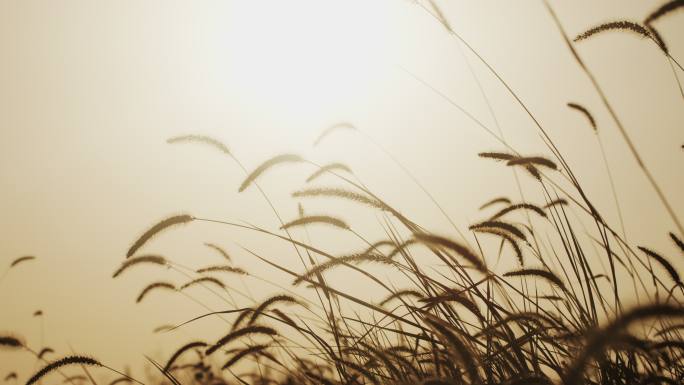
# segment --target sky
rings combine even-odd
[[[143,353],[161,358],[179,337],[151,333],[158,325],[182,322],[207,310],[187,298],[158,295],[136,306],[135,296],[158,270],[144,268],[113,280],[111,276],[135,238],[159,220],[181,212],[213,219],[245,221],[277,231],[279,224],[255,188],[237,191],[245,175],[230,159],[207,147],[166,143],[167,138],[187,134],[208,135],[222,140],[249,170],[276,154],[295,153],[319,164],[343,161],[365,185],[427,229],[456,237],[450,221],[462,230],[482,216],[477,207],[500,194],[520,199],[513,174],[504,166],[477,158],[480,151],[505,151],[497,136],[521,153],[550,156],[537,128],[508,92],[476,56],[454,38],[424,8],[408,0],[282,1],[4,1],[0,2],[0,192],[0,229],[0,275],[14,259],[27,254],[37,257],[0,277],[0,329],[22,335],[31,347],[50,346],[65,354],[70,350],[89,353],[119,369],[142,362]],[[634,245],[646,245],[676,256],[666,232],[677,230],[642,173],[592,85],[572,57],[542,1],[437,1],[450,25],[506,81],[544,127],[605,219]],[[574,45],[605,93],[676,213],[684,213],[683,174],[684,102],[669,62],[652,42],[630,33],[607,33]],[[222,261],[204,242],[221,244],[234,256],[235,264],[286,287],[290,280],[249,256],[242,246],[301,270],[290,248],[252,232],[201,223],[158,236],[146,251],[165,254],[184,265],[195,267]],[[642,20],[659,1],[550,1],[570,37],[602,22],[619,19]],[[305,186],[305,179],[316,169],[307,164],[277,167],[259,181],[285,219],[295,218],[298,208],[290,193]],[[337,213],[371,240],[383,236],[376,215],[358,207],[330,201],[302,201],[306,212]],[[657,23],[674,58],[684,58],[684,16],[680,11]],[[0,350],[0,376],[16,367],[25,380],[37,364],[28,357]],[[358,245],[359,240],[316,229],[308,236],[343,254]],[[248,277],[231,283],[247,297],[263,298],[280,288]],[[583,116],[565,106],[569,101],[585,105],[597,119],[598,135]],[[220,324],[207,322],[181,333],[204,332],[211,339],[219,335]],[[328,127],[345,122],[358,129],[336,131],[314,147],[314,140]],[[597,136],[604,147],[622,214],[620,220]],[[525,185],[526,199],[541,202],[539,190]],[[361,295],[374,295],[362,282],[348,288]],[[205,305],[219,309],[228,305],[209,295]],[[419,186],[429,192],[449,216],[444,216]],[[168,277],[184,278],[171,270]],[[44,317],[31,316],[39,308]]]

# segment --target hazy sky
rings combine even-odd
[[[278,227],[273,215],[254,189],[236,193],[244,176],[233,162],[208,148],[165,144],[167,138],[182,134],[208,134],[224,141],[249,170],[277,153],[295,152],[319,163],[342,160],[374,191],[425,227],[446,234],[453,232],[440,212],[390,157],[366,138],[378,142],[425,186],[461,229],[480,218],[477,208],[488,199],[504,194],[519,199],[510,169],[478,159],[477,152],[506,149],[443,96],[462,107],[495,132],[497,121],[507,142],[521,153],[549,155],[533,123],[490,72],[422,8],[406,0],[282,1],[58,1],[6,0],[0,1],[0,192],[0,274],[17,256],[36,255],[38,260],[21,265],[0,280],[0,329],[20,333],[38,350],[42,343],[66,355],[70,345],[116,367],[141,363],[143,354],[155,355],[185,339],[151,334],[156,325],[182,322],[206,310],[183,297],[158,295],[137,306],[134,298],[159,270],[142,269],[112,281],[111,276],[137,235],[161,219],[179,212],[220,219],[245,220],[274,230]],[[628,241],[675,253],[665,234],[676,229],[644,178],[593,88],[567,49],[541,1],[437,1],[452,26],[488,61],[520,96],[560,148],[593,202],[616,229],[620,225],[595,134],[581,115],[565,106],[570,101],[584,104],[595,115],[620,197]],[[684,213],[683,180],[684,102],[668,62],[651,42],[629,33],[608,33],[575,45],[613,104],[642,155],[678,214]],[[256,262],[238,247],[242,244],[299,269],[291,249],[257,235],[202,223],[161,236],[146,250],[166,254],[193,268],[222,261],[202,244],[219,243],[235,254],[236,264],[287,286],[289,279]],[[552,5],[571,37],[599,23],[616,19],[642,20],[660,1],[552,1]],[[306,164],[272,170],[261,182],[286,220],[297,216],[297,203],[289,197],[314,169]],[[303,202],[313,212],[336,213],[373,240],[382,238],[375,215],[331,202]],[[680,12],[657,22],[673,56],[684,63],[684,15]],[[19,367],[22,381],[35,368],[32,359],[0,350],[0,375]],[[313,141],[324,129],[338,122],[350,122],[362,132],[338,131],[313,148]],[[233,284],[260,299],[277,289],[253,280]],[[336,251],[347,252],[359,245],[352,237],[326,240]],[[480,81],[497,119],[491,115],[472,74]],[[45,312],[42,342],[40,321],[31,315],[39,308]],[[529,200],[541,202],[539,189],[528,188]],[[189,328],[211,340],[221,333]],[[226,308],[226,304],[206,298],[209,307]]]

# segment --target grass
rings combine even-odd
[[[347,165],[338,162],[320,166],[298,155],[286,154],[271,158],[249,172],[219,139],[190,134],[169,139],[168,144],[204,144],[233,160],[246,173],[239,192],[257,189],[281,225],[272,230],[245,223],[183,214],[160,220],[134,241],[112,279],[141,264],[169,268],[183,274],[189,281],[179,285],[162,280],[150,280],[135,301],[140,302],[149,295],[182,295],[202,305],[202,299],[182,291],[197,285],[223,300],[229,308],[217,311],[212,309],[179,325],[163,325],[154,332],[169,332],[206,317],[219,317],[227,323],[224,335],[213,342],[208,336],[194,336],[168,355],[164,365],[148,357],[148,363],[157,369],[156,383],[221,385],[226,384],[556,384],[678,384],[684,382],[684,285],[670,259],[647,246],[630,244],[621,232],[610,226],[589,199],[568,163],[527,106],[485,60],[453,30],[435,2],[424,8],[483,63],[528,115],[546,140],[548,155],[522,155],[508,145],[501,151],[480,152],[481,161],[495,161],[512,172],[523,171],[521,179],[544,196],[544,202],[514,201],[493,192],[481,206],[482,218],[468,227],[467,237],[436,233],[410,219],[360,182]],[[244,229],[261,235],[265,241],[294,248],[302,265],[298,272],[244,246],[242,251],[292,278],[283,291],[243,309],[232,296],[242,294],[219,275],[261,277],[234,265],[230,253],[208,240],[205,245],[220,254],[227,264],[189,269],[162,256],[140,253],[158,234],[198,223]],[[580,58],[574,44],[607,32],[634,32],[655,42],[677,76],[678,61],[672,56],[653,23],[684,7],[683,1],[670,1],[647,16],[642,23],[618,20],[590,28],[571,40],[550,8],[552,16],[581,69],[587,74],[655,193],[677,229],[665,236],[684,253],[681,223],[589,69]],[[141,382],[90,357],[73,354],[49,361],[55,352],[46,346],[36,353],[20,337],[0,333],[0,348],[31,353],[43,366],[25,384],[39,383],[55,371],[69,383],[96,382],[85,367],[106,368],[118,375],[110,384]],[[284,170],[289,163],[306,164],[314,168],[306,182],[314,184],[290,194],[300,208],[299,217],[286,222],[259,183],[276,166]],[[347,201],[374,212],[386,232],[384,238],[372,243],[334,212],[305,215],[300,203],[312,199]],[[320,226],[353,236],[364,248],[336,256],[310,240],[307,229]],[[329,273],[342,269],[351,280],[366,280],[383,300],[375,302],[349,293],[348,288],[334,286]],[[315,142],[330,140],[339,129],[359,130],[347,122],[325,129]],[[599,130],[590,110],[578,103],[568,102],[567,106],[584,114],[592,130]],[[384,277],[388,270],[400,276],[406,285],[398,288]],[[516,268],[501,272],[493,262],[508,258]],[[624,305],[630,290],[641,294],[635,306]],[[333,186],[314,185],[323,174],[338,182]],[[15,258],[4,274],[35,256]],[[67,376],[63,370],[79,366],[86,375]],[[589,231],[572,218],[578,214],[594,226]],[[6,381],[16,381],[17,372],[2,373]],[[439,261],[439,270],[422,262],[430,259]],[[618,210],[618,192],[612,189]],[[430,199],[445,213],[430,194]]]

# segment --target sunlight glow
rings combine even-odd
[[[230,82],[239,87],[240,95],[258,102],[263,110],[299,119],[303,117],[314,121],[325,113],[334,110],[344,109],[351,104],[369,102],[362,99],[372,94],[372,88],[378,86],[378,80],[391,65],[391,34],[392,3],[387,1],[362,1],[355,0],[342,2],[308,1],[269,2],[266,8],[262,2],[243,2],[239,8],[239,15],[235,15],[231,20],[229,43],[226,50],[231,68],[225,72],[233,77]],[[253,20],[261,20],[257,25]]]

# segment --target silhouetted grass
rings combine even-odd
[[[165,365],[146,357],[159,374],[151,379],[160,384],[188,385],[269,384],[379,385],[576,384],[681,384],[684,380],[684,289],[678,272],[669,259],[648,247],[632,245],[626,238],[621,216],[622,235],[603,217],[587,195],[571,167],[539,121],[502,77],[456,32],[436,3],[430,0],[430,7],[420,5],[481,61],[526,112],[545,141],[549,155],[522,155],[502,139],[504,151],[479,152],[479,158],[495,161],[508,171],[524,170],[524,186],[542,195],[533,203],[521,198],[513,201],[496,190],[483,192],[480,216],[465,232],[446,233],[430,230],[431,224],[419,224],[364,185],[345,163],[335,162],[320,166],[299,155],[285,154],[271,157],[249,173],[222,142],[209,136],[187,135],[170,138],[167,143],[204,143],[236,161],[246,176],[237,191],[247,193],[250,186],[256,187],[280,224],[271,229],[231,220],[175,215],[154,224],[133,243],[112,278],[139,264],[166,266],[188,278],[181,286],[159,279],[165,271],[155,272],[135,301],[140,304],[154,290],[164,289],[176,298],[188,297],[209,311],[177,325],[155,327],[154,333],[168,333],[207,317],[218,317],[227,324],[220,338],[200,334],[166,356]],[[251,231],[275,248],[281,245],[295,251],[302,265],[299,270],[287,267],[281,254],[263,255],[241,245],[242,251],[291,278],[291,285],[271,282],[233,265],[230,253],[207,238],[205,245],[222,258],[224,264],[187,268],[159,255],[135,255],[156,235],[199,222]],[[582,70],[588,76],[668,214],[677,229],[668,234],[673,245],[684,251],[679,219],[644,163],[613,108],[572,44],[606,32],[633,33],[655,40],[671,62],[676,63],[652,23],[684,6],[682,1],[669,1],[646,17],[643,24],[618,20],[590,28],[571,41],[550,9],[564,40]],[[50,362],[44,358],[54,350],[44,347],[37,354],[20,338],[2,333],[0,348],[29,352],[46,364],[25,382],[31,385],[58,371],[67,381],[94,381],[84,366],[103,367],[122,375],[109,383],[140,382],[87,356],[73,355]],[[305,182],[309,186],[291,194],[300,216],[286,223],[258,181],[273,167],[294,164],[314,168]],[[359,234],[331,211],[307,216],[298,200],[314,198],[351,202],[374,214],[383,232],[381,239],[370,243],[371,234]],[[337,255],[320,246],[308,229],[327,225],[327,231],[354,238],[346,253]],[[231,279],[259,279],[283,290],[259,302],[231,285]],[[213,310],[188,288],[202,286],[225,303],[226,309]],[[348,122],[326,128],[314,141],[315,146],[339,129],[361,132]],[[583,104],[572,102],[566,105],[584,115],[595,133],[599,133],[596,119]],[[330,187],[314,185],[324,173],[340,184]],[[79,365],[87,375],[67,376],[59,370]],[[254,302],[247,307],[239,307],[233,296],[237,294]],[[436,165],[446,178],[455,178],[444,165]],[[15,258],[8,269],[34,257]],[[341,283],[332,272],[346,269]],[[351,294],[361,284],[366,289],[364,295]],[[618,193],[608,172],[617,208]],[[17,372],[6,374],[5,381],[17,379]],[[391,277],[401,277],[401,288],[397,288]]]

